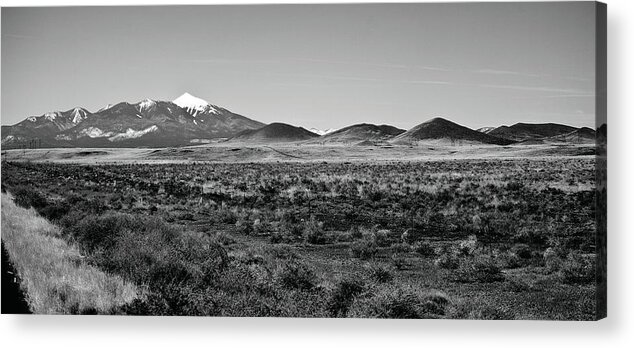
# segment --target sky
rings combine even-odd
[[[457,3],[321,5],[282,5],[1,8],[1,124],[14,124],[27,117],[80,106],[94,112],[105,105],[125,101],[134,103],[143,99],[172,100],[186,92],[245,116],[265,123],[283,122],[308,128],[339,128],[358,123],[388,124],[407,129],[434,117],[443,117],[472,128],[507,125],[519,122],[539,123],[548,122],[594,127],[595,89],[595,13],[594,2],[558,2],[550,3]]]

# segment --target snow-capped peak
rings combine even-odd
[[[56,112],[49,112],[44,115],[47,120],[51,121],[55,120],[58,115],[58,113]]]
[[[71,114],[73,117],[72,122],[76,124],[77,123],[81,122],[83,120],[87,117],[87,114],[85,110],[81,108],[77,107],[76,108],[75,107],[71,113]]]
[[[142,111],[151,107],[157,103],[153,100],[149,99],[145,99],[139,103],[139,111]]]
[[[216,108],[208,102],[200,98],[194,96],[188,93],[185,93],[173,101],[173,103],[186,110],[195,117],[199,113],[207,111],[211,113],[217,113]]]
[[[201,111],[211,104],[200,98],[194,96],[188,93],[185,93],[173,101],[173,103],[183,108],[189,108],[199,110]]]

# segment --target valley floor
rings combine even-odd
[[[449,146],[445,144],[433,144],[413,146],[365,146],[286,144],[264,144],[260,145],[233,143],[212,144],[174,148],[66,148],[7,150],[2,152],[2,160],[11,161],[35,161],[65,163],[83,163],[87,164],[106,163],[178,163],[199,161],[204,162],[238,163],[249,162],[303,162],[388,161],[423,161],[463,159],[479,159],[545,158],[576,157],[591,158],[595,157],[595,146],[586,144],[546,145],[512,145],[508,146],[482,145]]]
[[[23,282],[30,308],[37,313],[111,313],[155,315],[512,319],[593,320],[596,316],[597,283],[595,209],[596,189],[594,148],[582,146],[464,147],[402,147],[386,148],[262,146],[238,147],[233,145],[159,149],[48,149],[3,152],[2,188],[12,194],[2,196],[2,239]],[[82,292],[87,287],[106,283],[65,276],[75,267],[112,276],[124,289],[142,289],[143,297],[127,290],[110,305]],[[49,306],[39,307],[37,291],[52,296]],[[62,273],[41,271],[61,264]],[[105,294],[113,293],[114,285],[108,285]]]

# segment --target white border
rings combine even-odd
[[[609,177],[608,226],[609,274],[608,319],[598,322],[547,322],[527,321],[505,322],[463,321],[409,321],[318,319],[283,319],[128,317],[12,316],[0,316],[0,343],[5,347],[18,346],[67,347],[168,346],[173,347],[192,346],[295,347],[361,346],[366,347],[417,347],[421,346],[453,347],[541,347],[564,346],[587,347],[634,347],[633,265],[634,232],[632,214],[633,181],[630,175],[634,151],[632,144],[632,109],[625,103],[633,94],[631,63],[634,59],[630,43],[634,35],[634,9],[629,0],[612,0],[608,2],[608,53]],[[40,1],[0,0],[0,6],[101,5],[131,4],[123,1]],[[204,1],[189,0],[182,4],[237,3],[265,3],[266,1]],[[163,0],[137,1],[133,4],[176,4],[176,1]],[[279,0],[275,3],[306,3],[310,1],[289,1]]]

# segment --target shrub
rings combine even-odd
[[[249,222],[248,219],[243,217],[244,218],[240,218],[235,222],[235,226],[237,230],[237,231],[243,234],[248,235],[252,234],[254,231],[253,227],[253,223]]]
[[[461,301],[450,308],[448,315],[449,318],[456,319],[485,320],[511,320],[515,319],[515,315],[514,308],[496,303],[492,303],[485,298],[477,297],[469,302],[463,302]]]
[[[555,248],[549,247],[544,251],[543,256],[545,266],[547,271],[551,273],[559,271],[562,266],[563,262]]]
[[[278,282],[282,287],[290,289],[306,290],[310,290],[315,287],[317,278],[313,270],[306,264],[296,261],[292,261],[280,266],[279,266],[276,272],[276,277]]]
[[[511,251],[501,252],[497,257],[497,259],[500,265],[500,267],[510,269],[521,267],[525,262],[524,260]]]
[[[378,247],[387,247],[391,245],[392,244],[391,231],[387,230],[379,230],[372,233],[374,242],[375,242]]]
[[[139,220],[134,219],[130,214],[111,213],[101,216],[87,216],[67,228],[65,234],[69,235],[82,246],[82,248],[91,253],[98,248],[107,249],[113,248],[117,239],[124,230],[133,231],[139,230],[143,228],[143,223]]]
[[[59,201],[54,203],[50,204],[43,208],[38,209],[39,214],[46,218],[47,220],[52,221],[58,221],[63,218],[67,214],[68,214],[71,209],[70,205],[67,203],[62,201],[62,202]]]
[[[427,318],[439,318],[445,315],[446,309],[450,302],[448,297],[444,294],[440,292],[431,290],[423,291],[409,287],[405,287],[390,285],[379,287],[366,296],[356,298],[350,308],[348,314],[349,317],[367,318],[399,318],[404,319]]]
[[[275,231],[271,233],[269,237],[269,241],[274,244],[282,243],[286,241],[286,239],[283,234],[276,231]]]
[[[408,228],[401,236],[402,241],[409,244],[412,244],[420,240],[424,237],[424,232],[422,229],[418,229]]]
[[[222,222],[228,224],[235,224],[238,220],[238,218],[236,214],[231,210],[227,209],[219,209],[217,213],[217,219]]]
[[[329,241],[323,229],[323,223],[316,221],[313,217],[304,223],[304,229],[303,236],[304,234],[304,239],[307,243],[314,244],[325,244]]]
[[[288,260],[296,260],[300,258],[297,253],[291,246],[282,244],[283,245],[273,245],[265,247],[265,254],[270,255],[273,259]]]
[[[435,256],[435,253],[436,254],[434,249],[429,242],[425,241],[419,241],[414,244],[413,248],[415,252],[422,256],[426,257]]]
[[[253,223],[252,228],[253,232],[258,235],[266,235],[273,231],[273,228],[270,222],[266,220],[256,219],[255,219]]]
[[[524,244],[516,244],[511,248],[511,252],[519,257],[519,258],[524,259],[530,259],[532,256],[531,248],[528,245]]]
[[[380,283],[386,283],[392,281],[394,277],[392,270],[389,268],[380,264],[371,264],[368,266],[366,266],[367,277],[371,280]]]
[[[474,235],[470,235],[467,240],[461,241],[458,247],[458,251],[463,255],[473,255],[475,251],[478,246],[478,241],[476,236]]]
[[[360,230],[358,226],[354,225],[349,229],[349,233],[352,239],[359,239],[363,238],[363,234],[361,230]]]
[[[500,281],[504,279],[503,275],[495,260],[489,256],[479,255],[472,258],[465,258],[460,260],[459,267],[454,272],[455,281],[466,283],[478,282],[485,283]]]
[[[366,287],[363,281],[355,277],[348,277],[337,281],[328,301],[328,312],[334,317],[346,317],[349,308],[356,296],[362,293]]]
[[[404,270],[410,267],[410,265],[409,260],[405,257],[401,255],[397,254],[392,254],[391,259],[393,264],[397,270]]]
[[[565,284],[587,284],[595,281],[595,261],[594,257],[585,257],[578,252],[571,252],[561,265],[560,273]]]
[[[220,231],[222,232],[217,232],[211,236],[212,240],[217,243],[223,245],[228,245],[235,244],[236,240],[227,233]]]
[[[350,252],[353,257],[359,258],[363,260],[367,260],[373,258],[377,254],[378,250],[376,244],[369,240],[365,239],[355,241],[350,244]]]
[[[28,187],[21,186],[16,188],[13,192],[14,202],[19,206],[27,209],[32,207],[38,210],[47,206],[48,203],[45,196],[40,192]]]
[[[533,226],[528,226],[522,228],[512,236],[512,240],[517,243],[528,243],[534,245],[539,245],[543,246],[547,244],[548,240],[547,233],[544,231],[537,229]]]
[[[452,248],[445,248],[440,255],[435,261],[435,265],[441,268],[448,269],[457,269],[460,264],[460,260],[456,250]]]

